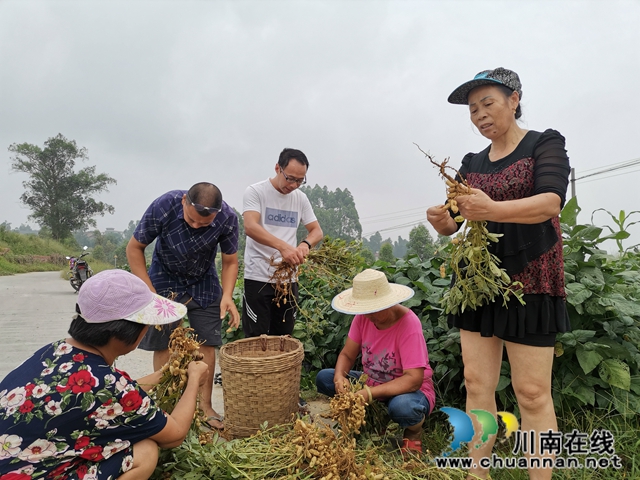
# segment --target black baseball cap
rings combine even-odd
[[[468,104],[468,96],[471,90],[477,87],[485,85],[503,85],[518,93],[520,98],[522,98],[522,86],[518,75],[513,71],[500,67],[493,70],[487,70],[480,72],[471,80],[461,85],[452,92],[448,98],[448,103],[466,105]]]

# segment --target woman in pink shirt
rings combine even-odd
[[[368,376],[365,388],[357,392],[369,402],[375,399],[386,403],[390,418],[404,428],[402,451],[422,452],[420,437],[425,418],[434,409],[435,397],[426,344],[420,320],[411,310],[399,304],[413,296],[414,292],[411,288],[397,284],[389,284],[383,272],[367,269],[354,277],[353,287],[337,295],[332,302],[332,308],[343,313],[355,314],[346,342],[338,358],[335,369],[324,369],[317,374],[316,383],[319,392],[329,396],[345,392],[349,387],[349,378],[357,378],[364,372]],[[363,372],[351,370],[359,354],[362,355]]]

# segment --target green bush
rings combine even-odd
[[[616,222],[621,230],[602,235],[603,227],[576,224],[579,208],[574,198],[567,203],[560,219],[563,227],[567,305],[573,331],[558,335],[553,373],[553,392],[556,408],[576,409],[580,407],[593,408],[629,416],[640,413],[640,255],[637,251],[626,251],[614,256],[598,247],[604,242],[628,238],[622,221]],[[323,248],[324,263],[311,263],[300,271],[300,310],[293,335],[305,345],[305,370],[302,385],[310,388],[315,374],[320,368],[333,367],[346,338],[352,317],[333,311],[330,306],[333,296],[351,286],[352,277],[366,267],[357,244],[346,244],[326,239]],[[450,283],[450,271],[446,269],[444,279],[440,273],[450,248],[448,244],[422,261],[415,255],[392,263],[378,261],[371,267],[384,271],[390,281],[412,287],[416,293],[406,304],[421,318],[429,352],[439,404],[457,406],[464,405],[464,377],[458,330],[449,328],[439,302]],[[503,361],[497,393],[501,408],[508,411],[517,411],[508,362]],[[237,291],[237,299],[241,300],[241,291]]]
[[[640,265],[640,255],[633,251],[625,251],[614,257],[598,247],[606,240],[618,241],[628,237],[628,233],[623,230],[602,236],[602,228],[591,225],[578,225],[576,219],[579,209],[576,202],[571,200],[562,212],[567,303],[573,331],[559,335],[554,366],[554,400],[558,408],[563,401],[569,408],[588,405],[630,416],[640,413]]]

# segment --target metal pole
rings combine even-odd
[[[571,194],[572,198],[574,198],[576,194],[575,191],[575,168],[572,167],[571,170],[570,183],[571,181]]]

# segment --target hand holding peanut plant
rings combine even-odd
[[[453,238],[449,263],[454,275],[453,286],[444,295],[441,303],[446,313],[459,314],[469,308],[473,310],[494,301],[497,296],[501,296],[504,307],[513,295],[524,306],[522,287],[521,282],[512,282],[505,269],[499,268],[500,259],[489,251],[490,242],[497,243],[501,234],[489,233],[486,221],[476,220],[466,222],[461,232]],[[439,163],[429,154],[416,145],[419,149],[439,171],[447,186],[447,201],[442,210],[447,214],[449,209],[455,216],[454,220],[458,223],[464,222],[465,218],[459,214],[458,198],[470,194],[474,191],[456,169],[447,165],[448,159]],[[448,168],[455,173],[453,177],[446,172]],[[442,268],[440,274],[444,277],[445,272]]]

